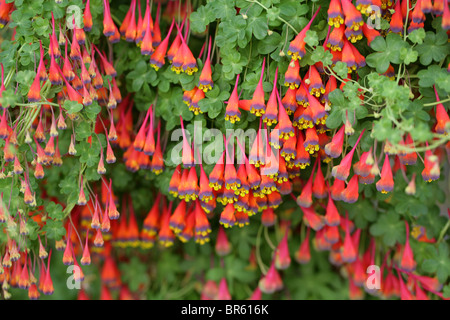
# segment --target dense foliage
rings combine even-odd
[[[90,0],[1,0],[0,5],[1,42],[0,201],[0,279],[3,299],[16,299],[200,299],[442,299],[450,297],[449,208],[450,119],[450,67],[449,50],[450,13],[447,0],[186,0],[124,1]],[[366,287],[371,264],[380,267],[381,289]],[[229,134],[231,129],[258,134],[244,139]]]

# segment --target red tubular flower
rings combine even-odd
[[[239,75],[237,75],[234,89],[227,103],[227,105],[225,115],[225,121],[230,121],[233,125],[236,121],[240,121],[240,117],[241,113],[238,108],[239,102],[239,97],[237,92],[237,88],[239,79]]]
[[[341,1],[343,12],[345,16],[345,25],[355,31],[358,31],[360,28],[364,23],[361,13],[357,10],[350,0],[341,0]]]
[[[318,98],[323,94],[325,93],[325,89],[321,78],[319,73],[314,65],[311,65],[307,74],[308,75],[307,79],[309,80],[309,89],[310,93],[312,96],[316,96]]]
[[[148,27],[152,34],[151,36],[153,37],[154,22],[151,16],[151,9],[149,1],[146,1],[146,9],[144,15],[142,19],[141,4],[140,0],[138,0],[138,20],[136,41],[137,47],[142,46],[142,42],[146,34]]]
[[[312,207],[307,208],[305,207],[299,206],[302,210],[303,214],[303,221],[305,225],[311,228],[316,231],[317,231],[321,230],[324,226],[324,221],[323,216],[317,214]]]
[[[128,42],[135,42],[137,34],[136,17],[135,19],[136,11],[136,0],[132,0],[130,8],[131,10],[131,14],[130,16],[128,25],[126,26],[125,33],[125,40]]]
[[[415,23],[419,24],[424,22],[425,20],[425,15],[422,10],[422,0],[417,0],[416,4],[413,9],[411,13],[410,11],[410,17],[414,23]]]
[[[267,103],[267,106],[264,114],[262,118],[265,124],[266,122],[268,126],[272,126],[272,125],[277,123],[278,113],[277,92],[277,83],[278,69],[277,67],[275,74],[275,76],[273,84],[273,88],[271,94]]]
[[[288,242],[287,235],[288,237],[288,232],[286,231],[284,236],[277,247],[275,251],[274,261],[275,267],[276,269],[281,270],[287,269],[290,265],[291,263],[291,259],[289,255]]]
[[[133,11],[135,8],[135,1],[132,0],[129,8],[120,27],[119,28],[119,32],[123,39],[125,39],[125,35],[130,25],[131,16]]]
[[[346,188],[342,191],[341,196],[341,200],[347,203],[353,203],[357,201],[359,196],[358,176],[355,174],[350,180]]]
[[[152,207],[145,218],[143,224],[143,228],[149,235],[153,236],[157,234],[159,227],[159,219],[160,215],[159,211],[159,207],[161,196],[159,192]]]
[[[112,19],[110,11],[109,3],[107,0],[103,0],[104,6],[103,28],[103,34],[107,37],[113,36],[114,35],[119,32]]]
[[[43,68],[45,70],[45,66],[43,62],[43,56],[41,53],[40,61],[35,78],[31,86],[27,96],[28,96],[28,101],[31,102],[36,102],[40,101],[40,89],[41,91],[40,82],[40,76]]]
[[[382,169],[381,174],[381,178],[376,184],[376,186],[377,190],[385,194],[392,191],[394,186],[394,182],[388,154],[385,155],[385,160]]]
[[[275,215],[273,208],[267,208],[263,210],[261,216],[261,222],[264,226],[269,227],[274,225],[275,223],[276,216]]]
[[[296,92],[297,90],[289,88],[288,89],[286,93],[281,102],[285,109],[288,115],[289,115],[293,114],[296,110],[298,105],[296,99]]]
[[[191,208],[186,215],[186,221],[184,229],[177,235],[182,242],[186,242],[190,240],[194,235],[195,221],[195,214],[193,210]]]
[[[143,151],[144,146],[146,141],[145,140],[146,135],[147,123],[149,116],[151,116],[151,106],[147,111],[146,115],[136,136],[134,140],[133,145],[134,149],[138,151]]]
[[[445,134],[450,132],[450,118],[442,103],[438,103],[436,107],[436,124],[434,128],[437,133],[441,134]],[[436,101],[439,102],[439,97],[437,93],[436,88],[433,89],[435,89]]]
[[[178,29],[178,30],[178,33],[173,41],[170,46],[167,52],[167,57],[170,62],[173,62],[173,60],[176,54],[179,50],[182,42],[181,37],[182,39],[182,32],[179,30],[182,30],[184,26],[185,21],[184,19],[180,27],[178,28],[178,26],[179,25],[175,23],[175,25]]]
[[[304,137],[302,132],[298,130],[297,135],[297,141],[296,148],[297,146],[296,152],[297,154],[295,159],[294,160],[294,164],[296,167],[300,167],[301,169],[305,169],[310,163],[310,156],[309,152],[305,149],[304,144]]]
[[[261,129],[260,129],[257,134],[250,150],[249,159],[249,163],[255,166],[255,167],[259,167],[264,165],[266,160],[265,158],[264,149],[264,142],[263,144],[262,138]],[[260,123],[260,125],[262,120],[261,118]]]
[[[150,60],[150,64],[156,71],[164,65],[164,58],[166,54],[168,46],[169,38],[175,23],[175,20],[173,20],[168,32],[168,33],[162,42],[158,45],[157,46],[155,42],[156,40],[155,38],[153,39],[154,45],[156,49],[155,50],[151,56]]]
[[[249,225],[249,218],[248,214],[244,211],[240,211],[239,210],[235,211],[236,224],[241,228],[247,225]]]
[[[176,25],[179,32],[179,36],[182,42],[173,59],[172,64],[172,70],[177,73],[182,72],[188,73],[186,74],[191,75],[198,71],[197,61],[190,50],[184,38],[181,33],[181,31],[177,24]]]
[[[189,173],[188,178],[186,182],[185,197],[184,197],[186,201],[195,200],[198,198],[199,190],[197,173],[196,172],[195,166],[194,166],[189,169]]]
[[[332,175],[336,178],[345,181],[349,175],[350,170],[353,156],[357,146],[365,131],[366,130],[363,130],[360,135],[354,146],[351,150],[342,160],[340,164],[332,168]]]
[[[157,175],[163,172],[164,166],[163,152],[162,152],[160,140],[161,123],[159,121],[158,125],[157,134],[157,141],[155,151],[152,158],[151,165],[151,170]]]
[[[106,75],[108,75],[114,78],[115,77],[117,76],[117,73],[113,66],[106,58],[97,48],[96,46],[93,46],[99,55],[102,62],[103,67],[105,71]]]
[[[0,29],[4,27],[10,20],[11,13],[14,9],[14,2],[10,3],[2,2],[0,5]]]
[[[342,260],[347,263],[353,263],[356,259],[357,255],[357,251],[352,240],[352,238],[350,235],[350,229],[348,221],[348,219],[344,226],[345,230],[345,237],[343,245],[341,255],[342,253]]]
[[[297,60],[292,59],[285,74],[285,86],[289,87],[291,89],[295,89],[299,87],[301,80],[299,72],[300,72],[300,68],[299,61]]]
[[[403,300],[414,300],[414,296],[412,294],[408,289],[404,282],[400,272],[398,270],[398,276],[400,287],[400,299]]]
[[[324,232],[324,237],[326,241],[328,243],[333,245],[339,242],[340,238],[339,230],[338,226],[330,226],[326,225],[323,232]]]
[[[341,51],[344,45],[344,37],[345,27],[346,26],[342,25],[340,27],[336,28],[334,28],[331,32],[327,42],[327,47],[331,49],[333,51]]]
[[[303,85],[304,83],[303,81],[302,84],[298,89],[296,92],[296,97],[297,103],[305,108],[309,107],[309,103],[307,95],[308,90],[306,86],[307,85]]]
[[[164,211],[161,217],[160,225],[160,229],[158,235],[158,239],[159,243],[165,247],[169,247],[173,245],[175,239],[175,235],[170,227],[170,223],[171,209],[173,204],[171,201],[168,209]]]
[[[307,230],[305,238],[304,238],[295,254],[295,258],[298,263],[301,264],[306,264],[310,261],[311,257],[310,250],[309,238],[310,234],[310,228],[307,228]]]
[[[413,272],[416,268],[416,263],[414,259],[413,252],[410,246],[409,239],[409,226],[407,221],[405,221],[406,231],[406,241],[402,255],[401,261],[399,267],[403,270],[407,271],[408,272]]]
[[[449,7],[448,0],[443,0],[445,1],[435,1],[434,0],[435,6],[437,2],[440,2],[444,4],[442,19],[442,28],[447,31],[450,30],[450,11]]]
[[[209,186],[212,188],[216,191],[220,189],[223,185],[224,180],[223,176],[225,168],[224,165],[225,156],[225,152],[224,151],[216,164],[213,169],[209,177]]]
[[[84,31],[88,32],[91,31],[93,25],[91,12],[90,9],[90,0],[87,0],[83,16]]]
[[[53,13],[52,11],[52,34],[49,35],[50,44],[49,45],[49,54],[52,58],[52,55],[55,59],[59,59],[61,57],[61,53],[59,47],[58,41],[56,37],[55,27],[55,23]]]
[[[147,7],[146,12],[144,17],[145,25],[145,31],[142,39],[140,44],[141,48],[141,54],[146,55],[152,55],[154,51],[153,43],[152,30],[151,16],[149,6],[149,0],[147,0]]]
[[[145,139],[144,143],[142,147],[142,150],[145,155],[152,156],[156,150],[156,146],[154,138],[153,125],[153,105],[150,105],[148,112],[150,119],[150,123]]]
[[[302,189],[301,193],[296,199],[297,204],[300,206],[308,208],[312,205],[312,184],[313,174],[311,174],[307,182]],[[312,173],[313,172],[314,172],[315,167],[317,164],[317,160],[314,165]]]
[[[372,165],[368,163],[367,164],[370,155],[371,158],[372,149],[372,148],[368,151],[363,153],[361,156],[359,161],[353,165],[354,172],[359,176],[364,178],[369,176],[371,173]]]
[[[318,166],[316,175],[314,179],[312,190],[314,197],[321,199],[325,198],[327,195],[327,189],[325,185],[325,180],[321,169],[319,157],[318,156],[317,160],[319,164]]]
[[[236,222],[235,211],[233,204],[229,203],[228,203],[223,211],[220,216],[220,221],[219,219],[220,224],[224,226],[226,228],[232,227]]]
[[[272,261],[272,263],[269,269],[264,277],[260,279],[258,286],[259,288],[262,292],[267,294],[271,294],[282,289],[283,285],[282,280],[277,270],[276,270],[274,261]]]
[[[328,23],[330,26],[334,26],[335,28],[339,28],[342,23],[343,25],[344,21],[344,13],[343,15],[341,4],[339,0],[331,0],[330,3],[328,11]]]
[[[305,140],[303,144],[305,150],[311,154],[313,154],[319,150],[319,140],[316,129],[315,127],[311,128],[306,128]]]
[[[47,267],[45,271],[44,270],[45,274],[44,279],[42,286],[42,290],[41,290],[44,295],[51,295],[54,293],[54,289],[52,280],[50,274],[50,263],[51,255],[52,251],[50,250],[48,259],[47,263]]]
[[[344,46],[342,52],[342,61],[347,65],[348,69],[348,73],[351,73],[352,71],[356,70],[358,65],[357,66],[356,58],[353,51],[351,43],[346,39],[344,39]],[[349,0],[345,0],[343,1],[347,1]]]
[[[440,173],[439,160],[436,155],[433,154],[431,150],[427,150],[425,153],[424,166],[424,168],[422,172],[422,176],[425,181],[430,182],[439,179]]]
[[[201,73],[199,79],[199,89],[203,91],[204,92],[206,92],[212,89],[214,85],[213,86],[211,67],[210,55],[211,51],[211,36],[209,39],[207,57],[205,62]]]
[[[354,54],[356,64],[358,68],[361,68],[365,66],[366,64],[365,57],[359,53],[359,52],[356,48],[356,47],[351,44],[350,43],[351,50],[352,48],[353,56]]]
[[[364,35],[367,39],[367,45],[370,46],[371,42],[377,37],[382,35],[378,32],[378,31],[373,28],[369,27],[365,22],[362,27],[362,31]]]
[[[337,158],[341,155],[343,147],[344,137],[344,132],[345,126],[342,126],[333,137],[331,142],[327,144],[326,144],[324,149],[326,154],[332,158]]]
[[[227,283],[225,278],[222,278],[219,284],[219,287],[217,296],[217,300],[231,300],[231,296],[228,289]]]
[[[170,217],[169,222],[169,226],[175,234],[179,234],[180,232],[184,230],[186,223],[185,219],[186,215],[186,201],[182,200],[177,207],[173,213]]]
[[[306,53],[305,49],[306,43],[304,40],[306,33],[310,28],[311,25],[321,8],[320,5],[318,9],[314,14],[309,22],[300,33],[298,33],[294,39],[290,43],[288,51],[288,55],[293,57],[291,58],[295,60],[301,59]]]
[[[195,87],[196,90],[192,98],[191,104],[189,108],[190,111],[194,112],[195,116],[196,115],[203,113],[199,105],[199,101],[205,98],[205,94],[204,91],[199,89],[200,88]]]
[[[215,252],[220,256],[224,256],[229,254],[231,250],[231,244],[228,239],[225,230],[220,224],[219,228],[216,242],[215,247]]]
[[[276,94],[278,99],[279,108],[278,119],[278,123],[279,137],[280,139],[285,141],[289,139],[290,138],[295,136],[294,129],[294,128],[286,110],[282,103],[282,102],[279,95],[277,90]]]
[[[394,13],[391,18],[390,25],[390,31],[394,33],[402,34],[404,25],[403,24],[403,16],[401,6],[401,1],[396,1],[395,7],[394,9]]]

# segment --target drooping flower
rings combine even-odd
[[[415,270],[416,266],[416,261],[415,263],[413,252],[410,246],[409,239],[409,233],[410,235],[409,229],[409,225],[407,221],[405,221],[406,231],[406,240],[401,259],[399,266],[402,270],[404,270],[408,272],[412,272]]]
[[[344,21],[344,13],[343,15],[341,4],[339,0],[331,0],[330,3],[328,11],[328,23],[330,26],[334,26],[335,28],[339,28],[342,23],[343,25]]]
[[[112,19],[109,5],[109,1],[105,0],[103,0],[104,5],[103,26],[103,34],[107,37],[114,36],[116,33],[119,34],[119,31],[115,25]]]
[[[275,263],[273,259],[270,267],[265,276],[260,279],[259,284],[259,288],[262,292],[267,294],[271,294],[282,289],[284,285],[283,284],[282,280],[278,272],[275,267]]]
[[[341,196],[341,200],[347,203],[354,203],[358,200],[359,194],[358,175],[354,174],[347,185],[347,187],[342,191]]]
[[[210,36],[208,43],[208,48],[207,57],[205,62],[201,73],[199,79],[199,89],[203,91],[204,92],[206,92],[212,89],[214,85],[212,80],[211,65],[210,57],[211,49],[211,38]]]
[[[240,111],[238,105],[239,107],[239,98],[237,90],[238,83],[239,79],[239,75],[237,75],[236,79],[235,86],[227,103],[227,105],[225,115],[225,121],[229,121],[233,124],[238,121],[240,121],[241,112]]]
[[[424,168],[422,172],[422,176],[425,181],[430,182],[439,179],[440,173],[439,158],[430,150],[425,151]]]
[[[285,86],[289,87],[291,89],[295,89],[299,87],[301,80],[299,72],[300,72],[300,65],[298,60],[296,60],[292,59],[288,66],[288,68],[285,74]]]
[[[277,67],[275,74],[273,85],[273,88],[271,94],[267,103],[267,106],[265,112],[262,117],[263,122],[270,126],[277,123],[278,115],[278,108],[277,95],[278,91],[277,87],[278,69]]]
[[[376,186],[377,190],[385,194],[392,191],[394,186],[394,182],[390,163],[388,154],[385,155],[385,160],[382,169],[381,174],[381,178],[376,184]]]
[[[351,150],[342,160],[340,164],[332,168],[332,175],[336,178],[342,180],[346,180],[349,175],[352,162],[353,155],[359,142],[363,135],[365,130],[363,130],[360,135],[354,146]]]
[[[152,55],[154,51],[152,32],[152,20],[150,11],[149,0],[147,0],[147,8],[144,16],[143,27],[142,25],[143,31],[144,32],[140,32],[142,39],[140,43],[141,50],[141,54],[146,55]],[[136,40],[137,42],[139,37],[139,35]],[[144,28],[145,25],[145,30]]]
[[[341,0],[342,7],[345,18],[345,25],[355,31],[358,31],[364,23],[361,13],[357,10],[350,0]]]
[[[164,59],[167,51],[170,35],[175,24],[175,20],[173,20],[168,32],[166,36],[162,42],[158,45],[155,42],[155,38],[153,39],[154,45],[156,49],[155,50],[151,56],[150,60],[150,64],[156,71],[163,66],[165,62]]]
[[[301,32],[297,34],[295,38],[290,43],[288,51],[288,55],[293,57],[292,58],[292,59],[297,60],[303,58],[303,57],[306,53],[305,46],[306,46],[306,42],[304,40],[307,31],[310,29],[311,25],[321,8],[319,6],[318,10],[315,12],[311,19],[308,23],[302,30]]]
[[[224,256],[230,253],[231,249],[231,244],[228,239],[225,230],[220,224],[218,232],[215,247],[215,252],[220,256]]]

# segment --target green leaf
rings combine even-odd
[[[54,220],[63,220],[64,218],[63,208],[60,204],[56,204],[56,203],[51,201],[46,207],[46,210],[48,214],[48,216]]]
[[[63,221],[58,221],[50,219],[47,219],[46,223],[42,230],[46,233],[46,238],[51,239],[58,241],[62,239],[62,238],[66,233],[66,231],[63,225]]]
[[[438,279],[440,283],[445,283],[450,275],[450,261],[449,250],[448,246],[444,241],[439,244],[438,250],[432,247],[428,250],[430,250],[431,258],[426,260],[422,263],[422,267],[425,272],[432,273],[436,273]]]
[[[206,30],[206,26],[210,23],[215,20],[215,16],[213,15],[211,10],[209,10],[209,5],[207,6],[202,5],[195,11],[190,15],[190,27],[192,31],[198,33],[202,33]]]
[[[422,44],[424,39],[425,39],[426,34],[424,29],[422,28],[421,28],[414,30],[408,34],[408,39],[414,43],[417,44]]]
[[[432,87],[436,82],[436,80],[446,73],[446,71],[438,66],[439,65],[432,65],[425,69],[421,70],[418,72],[419,84],[421,87]]]
[[[264,41],[258,41],[257,48],[257,52],[264,55],[269,54],[275,51],[281,44],[280,45],[281,40],[281,36],[278,32],[273,32],[273,33],[265,38]]]
[[[408,65],[416,61],[418,57],[418,52],[414,50],[411,48],[401,48],[400,55],[400,59],[403,60],[406,65]]]
[[[342,61],[338,61],[333,68],[333,71],[340,77],[345,79],[347,77],[348,73],[348,69],[347,65],[343,62]]]
[[[63,105],[61,107],[67,111],[67,113],[72,114],[76,113],[82,110],[83,109],[83,105],[78,103],[75,101],[65,100]]]
[[[366,63],[371,67],[376,68],[377,73],[382,73],[386,72],[388,68],[390,63],[399,64],[401,61],[400,56],[400,52],[402,48],[408,49],[410,46],[404,41],[400,35],[393,33],[389,33],[385,39],[382,37],[377,37],[372,41],[370,46],[377,52],[371,54],[366,57]]]
[[[447,56],[450,49],[450,45],[448,42],[448,38],[447,34],[443,29],[436,34],[430,31],[427,32],[423,43],[418,45],[416,49],[419,54],[421,64],[425,65],[429,65],[433,61],[439,62]]]
[[[317,32],[316,32],[312,30],[308,30],[307,32],[306,30],[306,35],[304,39],[304,40],[309,46],[314,47],[318,45],[319,44]]]
[[[79,122],[75,127],[75,137],[77,141],[82,141],[92,135],[91,126],[92,125],[88,122]]]
[[[380,215],[376,223],[372,224],[370,228],[370,233],[374,236],[378,236],[382,237],[383,243],[388,246],[393,246],[397,243],[404,243],[405,239],[405,227],[404,222],[399,219],[399,215],[391,211]]]

